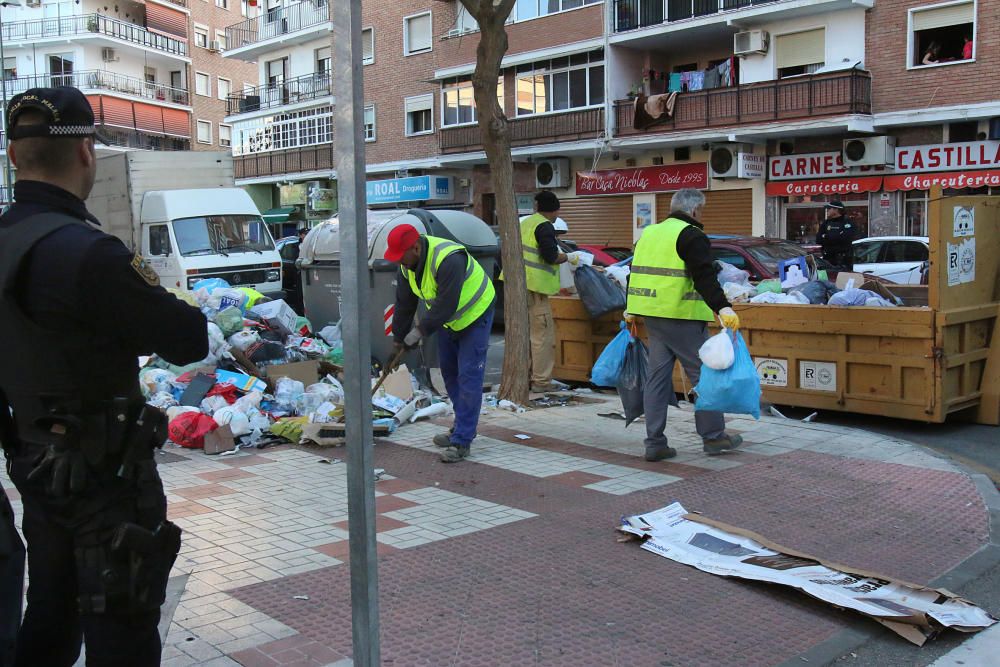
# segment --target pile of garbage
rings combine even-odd
[[[868,281],[857,287],[853,278],[847,280],[842,289],[828,279],[825,271],[812,269],[804,262],[786,267],[783,279],[771,279],[761,281],[755,285],[750,282],[749,273],[725,262],[718,261],[719,268],[718,279],[728,300],[732,303],[774,304],[891,307],[902,305],[901,301],[878,282]]]
[[[209,355],[203,360],[180,368],[154,356],[147,360],[139,373],[140,387],[148,403],[167,414],[169,440],[182,447],[202,449],[211,454],[281,443],[336,445],[344,443],[344,388],[342,384],[343,347],[339,324],[326,326],[316,333],[308,319],[295,313],[283,300],[270,300],[251,288],[233,288],[222,279],[212,278],[195,283],[190,290],[170,290],[177,297],[200,309],[208,320]],[[425,389],[403,367],[388,375],[381,389],[372,397],[375,434],[389,434],[408,420],[450,410]]]

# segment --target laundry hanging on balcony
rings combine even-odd
[[[666,121],[673,117],[677,95],[676,91],[666,94],[647,96],[641,94],[636,97],[634,101],[633,125],[636,130],[644,130],[658,123]]]

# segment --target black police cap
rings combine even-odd
[[[103,143],[107,143],[96,131],[94,114],[90,103],[80,90],[74,87],[63,86],[54,88],[33,88],[15,96],[11,99],[6,110],[7,136],[12,140],[31,137],[50,138],[73,137],[91,137]],[[40,112],[46,118],[44,123],[18,125],[18,119],[22,113],[29,110]]]

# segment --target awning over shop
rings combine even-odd
[[[829,195],[839,194],[877,192],[882,188],[883,176],[861,176],[859,177],[823,179],[799,181],[772,181],[767,183],[765,193],[769,196]]]
[[[291,214],[295,211],[295,207],[279,207],[270,209],[262,214],[265,221],[270,224],[275,224],[287,222]]]
[[[885,177],[884,188],[886,192],[920,190],[929,190],[932,186],[939,185],[946,189],[978,188],[988,186],[996,187],[1000,186],[1000,169],[988,169],[959,172],[948,172],[917,174],[898,174]]]

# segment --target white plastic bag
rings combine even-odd
[[[306,393],[311,393],[320,395],[324,401],[342,405],[344,401],[344,396],[342,387],[339,382],[335,385],[324,382],[311,385],[306,389]]]
[[[733,282],[728,282],[723,285],[723,291],[728,301],[735,302],[746,301],[755,295],[756,289],[748,282],[743,282],[739,283]]]
[[[250,416],[259,409],[263,396],[261,392],[257,391],[253,391],[236,400],[233,406],[236,410]]]
[[[177,376],[173,373],[164,369],[149,368],[141,370],[139,376],[140,385],[143,395],[148,398],[159,393],[170,393]]]
[[[732,282],[735,283],[741,283],[748,282],[749,278],[749,272],[739,269],[733,265],[723,261],[717,260],[720,269],[718,275],[718,280],[721,285]]]
[[[290,412],[294,410],[296,404],[301,398],[305,391],[304,383],[288,378],[281,378],[277,380],[274,397],[276,402],[281,409]]]
[[[617,266],[613,265],[606,268],[605,271],[606,275],[615,280],[623,289],[627,290],[628,286],[628,278],[630,274],[630,267],[626,266]]]
[[[723,329],[720,333],[707,339],[699,350],[699,356],[705,366],[717,370],[724,370],[730,368],[734,362],[735,356],[735,352],[730,333],[727,329]]]
[[[254,344],[260,341],[260,336],[256,331],[250,330],[245,330],[238,332],[229,337],[228,342],[233,347],[241,351],[245,351]]]
[[[213,414],[213,418],[219,426],[229,425],[232,435],[237,438],[251,433],[250,422],[249,417],[232,406],[227,406],[218,410]]]
[[[339,323],[336,325],[328,325],[318,332],[318,336],[328,344],[333,346],[342,340],[342,334]]]

